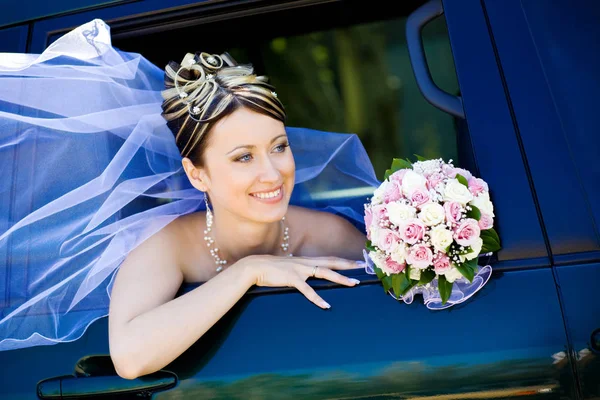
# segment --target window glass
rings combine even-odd
[[[419,6],[419,2],[400,3],[392,8],[387,1],[371,0],[370,7],[364,7],[364,2],[347,0],[262,13],[258,13],[235,17],[233,10],[207,22],[199,20],[197,25],[137,36],[124,31],[122,39],[115,29],[113,44],[121,49],[140,53],[159,66],[164,66],[170,60],[178,60],[187,52],[202,51],[216,53],[227,51],[239,62],[252,63],[257,73],[269,76],[288,112],[288,125],[331,131],[357,134],[365,146],[380,180],[394,157],[415,159],[413,154],[454,160],[456,165],[461,165],[457,143],[457,128],[453,117],[429,104],[418,90],[409,58],[405,33],[407,17]],[[452,94],[459,93],[446,24],[442,15],[423,28],[424,47],[433,79],[440,88]]]
[[[457,163],[457,137],[453,117],[428,104],[418,89],[409,59],[405,34],[406,16],[395,19],[354,24],[349,26],[316,31],[299,35],[277,37],[260,43],[259,50],[265,72],[279,92],[288,112],[288,125],[338,132],[354,133],[358,135],[366,148],[380,180],[394,157],[415,159],[414,154],[430,157],[442,157],[446,160],[453,159]],[[445,22],[443,18],[437,18],[425,27],[423,32],[426,55],[434,80],[439,87],[452,94],[458,94],[458,86]],[[234,48],[231,52],[237,60],[247,59],[247,50]]]

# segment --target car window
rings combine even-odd
[[[429,104],[418,90],[409,58],[405,33],[407,17],[420,3],[403,4],[393,11],[377,0],[367,9],[359,2],[334,2],[267,13],[250,14],[235,19],[232,15],[222,20],[210,19],[205,23],[137,36],[127,32],[113,31],[113,44],[122,50],[139,52],[159,67],[189,51],[202,51],[220,53],[227,50],[238,62],[252,63],[258,73],[267,75],[280,93],[288,114],[287,125],[337,132],[355,133],[359,135],[381,180],[393,157],[416,159],[413,154],[454,160],[457,165],[465,166],[457,142],[457,125],[453,117]],[[459,91],[445,19],[441,16],[423,28],[424,47],[433,79],[441,89],[456,95]],[[210,47],[201,41],[201,37],[210,37]],[[166,42],[169,46],[156,46]]]
[[[356,133],[366,148],[379,179],[383,179],[383,175],[394,157],[415,159],[413,154],[457,160],[457,137],[453,117],[428,104],[418,89],[410,63],[405,36],[406,16],[393,19],[361,23],[315,31],[298,35],[281,36],[262,42],[257,48],[267,74],[284,97],[288,113],[288,125],[338,132]],[[426,53],[434,80],[445,91],[456,94],[458,86],[444,18],[438,18],[425,27],[423,34]],[[231,51],[240,59],[248,59],[248,50],[235,48]]]

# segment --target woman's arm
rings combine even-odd
[[[247,291],[254,283],[253,278],[242,264],[233,265],[197,288],[177,298],[174,298],[183,281],[182,273],[176,262],[177,258],[168,240],[174,240],[162,231],[149,239],[131,253],[122,265],[115,280],[111,296],[109,319],[109,332],[110,354],[118,374],[123,378],[132,379],[158,370],[171,362],[193,344],[225,314]]]
[[[235,263],[199,287],[180,297],[174,298],[183,281],[182,273],[177,264],[176,246],[169,243],[177,238],[162,231],[147,240],[130,254],[119,270],[112,291],[109,316],[109,332],[110,354],[118,374],[122,377],[130,379],[156,371],[167,365],[192,345],[226,313],[253,285],[273,287],[295,287],[310,301],[322,308],[329,308],[328,304],[306,283],[306,279],[316,273],[315,277],[348,286],[354,286],[359,282],[339,274],[333,270],[357,268],[355,262],[335,257],[301,257],[249,256]]]

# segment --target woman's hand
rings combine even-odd
[[[253,255],[238,261],[248,268],[255,286],[280,287],[295,287],[309,300],[321,308],[327,309],[331,306],[321,298],[306,282],[309,277],[313,277],[313,272],[315,278],[324,279],[347,286],[354,286],[358,284],[358,280],[346,277],[333,270],[341,270],[355,269],[360,267],[358,262],[336,257],[293,257],[285,256]]]

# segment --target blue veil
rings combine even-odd
[[[0,54],[0,249],[0,351],[77,340],[94,320],[107,315],[112,280],[120,264],[131,250],[179,216],[203,209],[203,194],[191,186],[181,167],[181,158],[172,135],[161,115],[163,71],[138,54],[119,51],[111,46],[109,26],[97,18],[73,30],[52,44],[41,54]],[[363,230],[363,204],[380,182],[376,178],[370,160],[357,136],[286,127],[296,164],[296,181],[291,204],[338,213]]]

